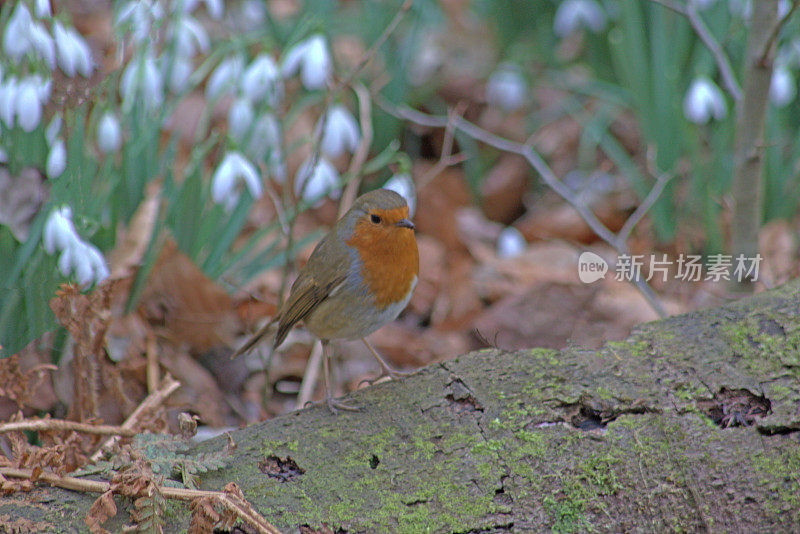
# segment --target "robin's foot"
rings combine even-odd
[[[409,372],[396,370],[387,365],[382,365],[383,369],[381,374],[374,378],[361,380],[358,385],[358,387],[365,383],[371,386],[385,378],[396,380],[407,377],[413,374],[410,370]]]
[[[380,365],[382,369],[381,375],[373,379],[366,379],[359,382],[358,386],[364,383],[371,385],[386,377],[396,380],[412,375],[413,372],[400,371],[393,368],[384,360],[366,339],[362,337],[362,341],[372,354]]]
[[[357,405],[348,403],[347,401],[338,400],[332,397],[328,397],[326,400],[327,405],[332,414],[337,415],[339,410],[350,411],[356,412],[361,411],[361,407]]]

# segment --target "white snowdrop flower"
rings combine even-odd
[[[778,7],[778,16],[777,14],[779,20],[783,19],[789,12],[791,8],[791,4],[790,0],[779,0]]]
[[[511,258],[519,256],[526,250],[527,244],[521,233],[515,227],[506,227],[500,234],[497,241],[497,255],[501,258]]]
[[[70,246],[63,249],[58,261],[58,267],[62,274],[67,277],[73,273],[80,286],[87,286],[94,280],[95,276],[93,265],[93,251],[99,256],[99,252],[94,247],[85,243],[79,239]],[[100,261],[104,263],[101,256]]]
[[[19,85],[16,95],[15,105],[19,126],[26,132],[31,132],[40,124],[42,113],[42,104],[39,97],[39,86],[36,80],[31,77],[22,80]]]
[[[683,106],[684,115],[688,120],[697,124],[706,124],[712,117],[716,120],[721,120],[725,118],[727,114],[727,105],[723,93],[716,84],[704,75],[695,79],[690,86],[684,99]]]
[[[794,78],[789,69],[783,66],[777,66],[773,72],[771,81],[769,94],[771,102],[778,107],[784,107],[793,101],[796,95],[796,86]]]
[[[43,232],[43,244],[48,254],[52,255],[57,251],[72,248],[74,244],[80,241],[79,237],[72,222],[72,211],[67,205],[52,211],[46,220]]]
[[[327,113],[325,119],[325,124],[321,141],[321,150],[327,155],[332,158],[337,158],[346,151],[353,152],[356,150],[360,139],[360,131],[355,119],[348,109],[341,105],[335,105],[330,108]]]
[[[154,59],[151,54],[147,55],[129,63],[122,75],[120,82],[120,92],[123,99],[123,105],[124,109],[130,109],[137,95],[141,96],[146,106],[150,109],[160,106],[163,101],[163,79]]]
[[[6,150],[2,147],[0,147],[0,163],[6,163],[8,162],[8,158]]]
[[[45,224],[42,237],[45,250],[52,255],[58,251],[62,251],[58,261],[58,268],[65,277],[73,274],[81,286],[86,286],[93,282],[98,284],[108,277],[110,273],[105,260],[100,251],[93,245],[82,240],[74,228],[71,209],[66,206],[51,211]]]
[[[327,195],[334,199],[339,198],[341,191],[340,180],[339,175],[334,166],[323,157],[319,157],[316,165],[310,173],[311,165],[311,158],[307,159],[299,168],[295,177],[295,195],[302,198],[305,202],[315,202],[316,206],[321,205],[323,196]]]
[[[194,67],[191,59],[179,56],[172,59],[171,69],[169,73],[169,89],[174,95],[182,92],[187,88],[189,80],[193,72]],[[167,67],[169,62],[164,62]]]
[[[22,57],[26,54],[31,45],[29,37],[33,21],[30,12],[23,1],[19,1],[6,25],[3,37],[3,48],[8,56],[15,62],[19,62]]]
[[[46,162],[46,174],[49,179],[56,179],[63,173],[66,167],[66,149],[64,141],[58,138],[51,146]]]
[[[80,34],[72,28],[65,28],[58,22],[54,22],[53,30],[58,56],[58,65],[67,77],[73,77],[78,73],[87,78],[91,75],[94,66],[89,46]]]
[[[237,141],[242,141],[250,130],[254,119],[255,114],[252,104],[249,99],[239,97],[232,105],[228,114],[228,127],[230,136]]]
[[[51,8],[50,4],[50,0],[35,0],[34,11],[37,18],[48,18],[52,16]]]
[[[164,16],[164,12],[160,2],[149,0],[133,0],[123,5],[119,11],[115,20],[115,26],[122,26],[129,25],[135,42],[141,43],[149,39],[151,26],[155,21],[159,20]]]
[[[182,9],[183,13],[192,13],[196,9],[199,4],[199,0],[184,0],[179,3],[180,8]]]
[[[245,0],[239,4],[238,9],[232,13],[235,27],[241,28],[243,32],[258,30],[259,26],[267,19],[267,9],[264,0]]]
[[[565,0],[559,5],[554,18],[554,33],[560,37],[564,37],[583,27],[595,33],[598,33],[603,30],[606,24],[606,14],[596,0]]]
[[[57,139],[60,133],[62,126],[63,121],[61,115],[58,113],[56,113],[47,127],[45,131],[45,137],[47,141],[48,145],[52,145]]]
[[[405,45],[416,51],[407,70],[407,76],[411,84],[417,86],[421,85],[429,81],[442,66],[445,60],[445,55],[436,33],[432,32],[426,32],[422,39],[409,42]]]
[[[489,76],[486,86],[486,97],[487,101],[490,105],[498,107],[506,111],[513,111],[519,109],[525,104],[528,95],[527,84],[518,67],[512,64],[503,64]]]
[[[104,258],[98,249],[93,245],[83,241],[78,241],[72,249],[72,260],[75,276],[78,282],[82,286],[87,286],[93,283],[98,284],[109,277],[109,271]]]
[[[302,83],[309,91],[323,88],[331,75],[332,67],[332,61],[324,37],[320,34],[316,34],[301,42],[288,51],[282,62],[281,70],[283,77],[291,77],[300,69]]]
[[[275,116],[269,113],[265,113],[258,118],[253,125],[246,151],[247,154],[256,161],[262,161],[268,158],[268,163],[270,172],[273,179],[280,183],[284,183],[286,176],[286,171],[283,159],[281,144],[280,126]]]
[[[77,281],[80,286],[87,286],[92,282],[94,275],[88,252],[89,250],[88,246],[82,242],[78,242],[72,250],[72,266],[74,270],[74,275]]]
[[[36,74],[30,77],[34,86],[36,87],[37,94],[43,105],[49,100],[51,93],[53,84],[52,79],[43,79],[40,75]]]
[[[383,188],[394,191],[404,197],[409,207],[409,214],[413,217],[416,207],[416,194],[415,185],[411,177],[408,173],[401,173],[393,176],[384,184]]]
[[[98,123],[97,136],[98,146],[102,152],[107,153],[115,152],[119,150],[122,144],[122,134],[119,122],[115,114],[107,110],[103,115]]]
[[[4,81],[0,85],[0,118],[5,123],[8,128],[13,128],[15,123],[16,107],[16,100],[18,89],[18,82],[16,78],[12,76]]]
[[[56,64],[56,52],[54,40],[44,25],[40,23],[33,23],[30,27],[29,39],[34,49],[37,53],[47,64],[52,71]]]
[[[230,92],[236,87],[244,69],[244,61],[242,57],[238,56],[234,56],[225,59],[221,62],[212,73],[208,80],[205,93],[208,100],[214,100]]]
[[[283,85],[277,65],[269,55],[262,54],[253,60],[243,75],[241,85],[242,92],[254,103],[260,102],[266,98],[270,106],[276,107],[279,103],[283,93]]]
[[[254,198],[259,198],[262,194],[262,185],[255,167],[239,152],[231,151],[226,154],[222,162],[214,173],[212,180],[212,198],[215,203],[223,205],[227,211],[232,211],[238,203],[240,195],[239,184],[241,180]]]
[[[206,10],[211,18],[217,20],[221,19],[224,13],[224,5],[223,0],[204,0]]]
[[[63,276],[68,277],[73,272],[74,268],[74,261],[73,254],[74,246],[70,246],[62,249],[61,255],[58,260],[58,267]]]
[[[210,47],[210,41],[207,33],[203,26],[194,18],[189,16],[185,16],[180,18],[176,25],[175,32],[175,40],[176,51],[179,56],[190,58],[194,56],[196,52],[207,52]]]

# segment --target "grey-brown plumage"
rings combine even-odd
[[[356,200],[348,212],[337,222],[335,226],[317,245],[293,285],[289,296],[274,318],[232,355],[232,358],[248,351],[268,333],[277,321],[278,325],[272,348],[277,348],[285,339],[291,329],[299,322],[308,318],[313,311],[319,310],[325,321],[330,322],[331,313],[324,313],[329,306],[320,306],[341,289],[344,284],[364,284],[359,271],[359,259],[353,248],[347,245],[359,221],[372,216],[403,210],[407,218],[407,206],[404,198],[395,192],[383,188],[362,195]],[[336,331],[335,324],[328,328],[321,324],[315,324],[316,329],[310,327],[313,333],[324,339],[329,330]],[[413,240],[413,225],[403,216],[399,221],[390,220],[385,224],[412,229],[411,239]],[[414,249],[415,277],[418,269],[416,243]],[[346,308],[341,321],[348,320]]]

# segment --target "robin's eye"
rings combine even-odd
[[[370,219],[373,224],[380,224],[382,220],[380,216],[375,214],[371,214]]]

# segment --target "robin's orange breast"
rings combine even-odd
[[[361,261],[361,274],[364,282],[376,305],[381,308],[406,300],[413,287],[419,272],[419,254],[414,233],[411,229],[399,227],[384,228],[376,227],[365,220],[361,220],[355,226],[352,237],[346,241],[347,245],[355,248]],[[388,220],[401,219],[408,214],[407,208],[399,208],[395,210],[387,210],[385,215]]]

